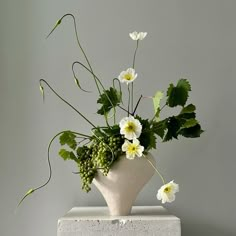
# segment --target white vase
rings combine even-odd
[[[125,155],[122,155],[117,162],[113,164],[107,176],[103,176],[103,174],[99,171],[93,181],[94,184],[99,190],[103,196],[108,206],[111,216],[122,216],[129,215],[131,211],[132,206],[138,194],[144,186],[152,177],[155,171],[154,169],[145,157],[138,158],[138,157],[133,160],[130,160],[125,157]],[[147,154],[146,157],[153,163],[154,167],[156,163],[155,160],[151,154]]]

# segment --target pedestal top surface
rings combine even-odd
[[[70,220],[78,221],[85,220],[100,220],[98,221],[105,220],[118,220],[116,219],[132,220],[130,221],[137,220],[151,221],[154,220],[164,220],[179,221],[180,219],[173,215],[169,214],[167,210],[164,207],[160,206],[133,206],[132,209],[131,214],[127,216],[110,216],[108,207],[75,207],[70,210],[67,214],[59,219],[59,221]]]

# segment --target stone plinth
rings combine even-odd
[[[181,230],[180,219],[174,216],[169,214],[166,209],[160,206],[136,206],[132,208],[131,215],[127,216],[109,216],[109,211],[107,207],[77,207],[73,208],[63,217],[58,220],[57,236],[155,236],[153,235],[162,236],[181,236]]]

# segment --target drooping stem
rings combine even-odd
[[[132,95],[131,98],[131,110],[133,113],[133,104],[134,90],[134,85],[132,81],[131,90]],[[135,62],[137,50],[138,50],[139,40],[137,40],[137,42],[134,54],[133,61],[133,69],[135,69]]]
[[[165,181],[163,177],[159,171],[158,170],[148,158],[146,155],[143,155],[149,163],[154,169],[160,177],[163,183],[163,185],[165,185]]]
[[[84,115],[73,106],[58,94],[50,85],[46,80],[42,79],[40,79],[40,86],[42,87],[41,83],[43,83],[41,82],[45,83],[56,96],[69,106],[75,111],[85,120],[91,125],[94,127],[96,127],[92,122],[87,119]]]
[[[103,85],[101,81],[93,72],[94,71],[92,71],[82,63],[78,61],[74,61],[76,62],[73,62],[72,66],[72,70],[74,70],[74,66],[77,64],[79,64],[80,65],[94,76],[95,80],[97,80],[97,81],[101,87],[108,100],[112,106],[113,107],[114,115],[115,117],[116,112],[115,108],[106,91],[104,86]],[[106,123],[108,122],[107,119],[108,118],[104,115]]]
[[[50,159],[50,149],[53,142],[58,136],[67,131],[62,131],[58,133],[50,140],[47,151],[47,160],[49,168],[49,176],[45,183],[41,185],[40,186],[33,189],[30,189],[24,196],[20,201],[18,205],[18,208],[21,204],[26,198],[27,197],[36,191],[44,187],[50,182],[52,175],[52,169]],[[72,133],[80,135],[85,137],[88,138],[88,137],[91,138],[91,136],[90,136],[76,132],[72,132]]]
[[[84,50],[80,42],[78,35],[77,27],[75,18],[73,14],[69,13],[68,13],[64,15],[57,21],[57,22],[55,26],[52,30],[47,37],[48,38],[53,32],[57,27],[58,26],[62,23],[61,22],[63,19],[64,18],[68,16],[72,17],[74,25],[74,27],[77,43],[81,51],[84,56],[87,63],[91,71],[93,72],[93,71],[92,67]],[[101,94],[101,92],[96,79],[95,78],[94,76],[94,80],[98,90],[99,94]]]

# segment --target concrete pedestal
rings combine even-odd
[[[109,216],[109,211],[107,207],[77,207],[73,208],[63,217],[58,220],[57,236],[155,236],[153,235],[162,236],[181,236],[181,230],[180,219],[174,216],[169,214],[166,209],[160,206],[137,206],[132,208],[131,215],[127,216]]]

